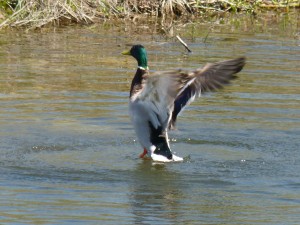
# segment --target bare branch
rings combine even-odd
[[[178,36],[180,35],[176,35],[176,37],[180,42],[187,50],[187,51],[191,53],[192,52],[185,42]]]

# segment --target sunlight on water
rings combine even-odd
[[[243,17],[206,24],[197,23],[174,27],[194,52],[188,55],[177,41],[154,29],[148,30],[133,24],[48,29],[26,33],[17,31],[0,32],[0,171],[0,224],[11,224],[200,224],[297,224],[300,220],[299,134],[300,118],[299,28],[293,18],[279,18],[272,20],[249,19]],[[220,92],[205,95],[193,103],[182,115],[178,122],[178,130],[170,132],[171,146],[176,154],[185,158],[184,163],[156,164],[148,160],[139,160],[138,155],[142,150],[137,141],[128,117],[128,91],[136,66],[133,58],[121,56],[120,52],[128,48],[128,43],[143,43],[148,50],[150,69],[154,71],[178,68],[194,69],[207,63],[245,55],[248,63],[237,80]]]

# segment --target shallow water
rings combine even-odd
[[[71,27],[30,32],[4,31],[0,34],[0,224],[221,224],[298,224],[300,220],[300,140],[300,72],[299,68],[300,56],[299,22],[290,18],[280,17],[267,20],[235,18],[225,22],[221,19],[214,23],[178,25],[174,29],[189,45],[194,53],[188,55],[175,38],[168,38],[151,24],[146,26],[122,25],[107,25],[88,27]],[[245,55],[248,61],[246,67],[232,85],[219,92],[206,95],[194,102],[179,118],[177,130],[170,133],[172,150],[186,159],[181,163],[155,164],[148,160],[137,159],[142,150],[137,142],[127,114],[128,91],[136,66],[132,58],[119,55],[131,43],[141,43],[147,46],[151,70],[182,68],[194,69],[207,63]]]

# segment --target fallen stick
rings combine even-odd
[[[192,52],[187,45],[179,36],[180,35],[176,35],[176,37],[180,42],[187,50],[187,51],[191,53]]]

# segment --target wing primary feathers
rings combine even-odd
[[[236,78],[235,74],[241,71],[245,64],[245,60],[247,60],[243,57],[242,57],[231,60],[224,61],[211,64],[207,64],[203,69],[199,69],[194,72],[196,77],[197,77],[194,83],[196,87],[197,90],[201,89],[202,94],[203,93],[217,90],[221,88],[225,85],[230,83],[230,81]]]
[[[221,89],[226,85],[230,83],[230,81],[238,77],[234,75],[241,71],[245,64],[245,57],[241,57],[236,59],[219,62],[218,63],[208,64],[202,69],[197,70],[192,73],[188,74],[189,79],[195,78],[192,83],[188,83],[184,90],[180,93],[179,93],[174,102],[174,108],[169,126],[169,129],[175,129],[176,120],[179,113],[189,104],[194,100],[196,96],[200,96],[200,94],[206,92],[215,91]]]

